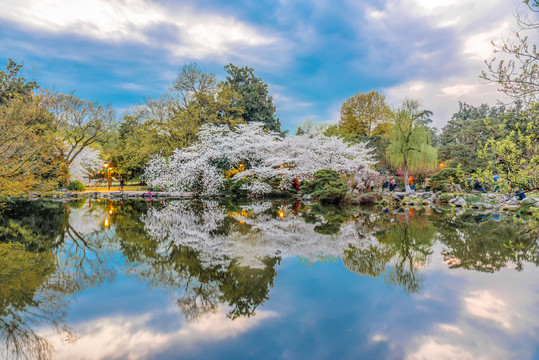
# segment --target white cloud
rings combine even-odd
[[[501,35],[505,35],[510,34],[511,24],[510,22],[503,22],[490,31],[484,32],[470,36],[469,38],[465,40],[464,45],[463,53],[469,55],[470,58],[482,62],[493,54],[493,48],[491,43],[494,41],[496,42],[500,39]]]
[[[390,88],[384,89],[389,102],[394,106],[398,106],[403,99],[407,97],[413,98],[422,99],[424,108],[433,111],[433,123],[432,125],[441,129],[450,119],[453,114],[458,111],[458,105],[459,101],[478,106],[484,103],[495,105],[498,99],[503,99],[502,95],[497,89],[496,84],[486,84],[481,82],[477,74],[475,78],[471,76],[467,77],[460,76],[448,77],[439,81],[419,80],[406,82]]]
[[[509,37],[515,20],[513,15],[521,2],[501,0],[492,1],[488,0],[471,1],[465,0],[406,0],[399,2],[389,0],[381,11],[385,16],[373,16],[372,11],[367,13],[367,26],[382,30],[378,40],[390,44],[397,50],[402,52],[401,44],[407,44],[409,50],[397,65],[392,62],[388,71],[392,71],[392,67],[397,66],[396,71],[407,72],[407,79],[399,84],[384,89],[390,102],[397,106],[405,97],[421,98],[425,108],[434,112],[433,118],[435,126],[441,128],[458,109],[458,102],[463,101],[477,106],[484,102],[494,106],[498,99],[504,101],[496,85],[487,85],[479,79],[481,72],[487,68],[483,61],[493,55],[491,41],[498,41],[503,37]],[[424,31],[413,31],[417,27]]]
[[[72,0],[68,1],[56,0],[5,0],[0,3],[0,19],[16,23],[20,26],[53,33],[67,33],[104,41],[140,43],[158,47],[163,46],[177,56],[201,59],[211,55],[227,55],[236,53],[236,47],[254,47],[268,45],[277,41],[276,37],[263,34],[253,26],[235,19],[221,16],[197,13],[190,8],[174,9],[145,0]],[[161,36],[158,41],[152,38],[152,30],[169,36],[168,40]]]

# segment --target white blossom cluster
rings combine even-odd
[[[376,172],[369,167],[374,163],[370,154],[372,150],[364,143],[349,145],[337,136],[325,136],[323,127],[316,127],[301,135],[282,138],[275,133],[265,130],[262,123],[240,124],[231,130],[228,126],[205,125],[199,133],[199,142],[185,149],[177,149],[169,159],[159,156],[153,157],[145,167],[145,179],[150,185],[164,188],[168,191],[177,192],[198,189],[206,193],[218,193],[224,181],[223,167],[230,169],[238,167],[241,162],[248,168],[235,174],[233,179],[249,178],[254,179],[243,188],[255,194],[270,193],[271,187],[263,182],[277,177],[286,180],[310,178],[315,171],[323,169],[332,169],[344,174],[353,174],[357,177],[364,178],[375,176]]]
[[[81,151],[69,166],[69,170],[70,178],[76,180],[83,182],[87,181],[89,176],[94,174],[98,171],[103,168],[103,163],[100,157],[100,152],[96,150],[86,147]]]

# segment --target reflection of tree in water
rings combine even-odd
[[[447,248],[442,251],[445,262],[449,264],[450,268],[460,268],[492,273],[506,267],[508,263],[514,263],[518,271],[522,270],[525,262],[531,262],[539,266],[539,248],[536,234],[532,233],[522,220],[516,221],[513,217],[496,214],[479,215],[463,214],[464,215],[450,217],[446,216],[433,217],[434,221],[439,230],[439,239]]]
[[[178,297],[178,304],[187,319],[193,320],[205,313],[214,311],[221,302],[231,305],[229,317],[252,316],[257,306],[269,299],[269,293],[276,275],[275,265],[280,261],[278,256],[261,258],[256,267],[246,266],[224,256],[214,238],[223,239],[228,232],[240,229],[245,232],[245,225],[212,202],[200,203],[171,202],[162,207],[154,207],[142,218],[146,220],[142,223],[138,220],[143,211],[131,211],[136,209],[130,208],[123,217],[115,220],[116,231],[122,252],[133,265],[130,271],[149,280],[152,285],[166,290],[173,295]],[[250,207],[250,211],[259,210],[256,204]],[[176,241],[181,236],[184,241]]]
[[[221,204],[211,201],[197,202],[173,201],[160,206],[153,206],[141,217],[144,227],[136,225],[139,216],[127,211],[124,218],[115,220],[116,232],[120,240],[120,248],[130,262],[137,263],[130,270],[149,280],[154,285],[168,290],[179,298],[178,302],[187,318],[194,319],[202,314],[216,309],[219,302],[231,306],[229,317],[251,316],[258,306],[269,299],[269,293],[276,275],[276,267],[282,257],[300,257],[310,262],[341,256],[344,246],[356,241],[365,230],[356,220],[351,213],[333,208],[309,207],[299,203],[289,205],[281,202],[250,202],[246,204]]]
[[[375,233],[376,242],[369,241],[362,246],[350,246],[345,251],[343,258],[344,265],[352,271],[360,275],[367,275],[375,277],[385,274],[385,282],[402,287],[406,292],[413,293],[420,292],[424,277],[421,271],[426,268],[436,234],[436,230],[426,217],[406,213],[405,215],[393,216],[389,215],[379,221],[377,226],[381,229]]]
[[[0,289],[0,354],[7,358],[49,359],[52,354],[51,345],[36,332],[36,328],[46,326],[52,328],[67,341],[75,340],[73,333],[64,325],[65,307],[68,303],[67,296],[103,280],[100,257],[101,244],[97,241],[99,237],[94,234],[77,232],[69,222],[69,204],[37,201],[14,201],[2,204],[3,213],[0,219],[0,281],[3,285]]]

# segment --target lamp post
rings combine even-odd
[[[110,171],[112,168],[111,166],[109,169],[109,162],[104,162],[103,166],[105,167],[105,171],[107,176],[108,190],[109,192],[110,190],[111,185],[110,178]]]

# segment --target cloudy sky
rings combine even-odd
[[[434,112],[435,125],[441,128],[458,108],[458,101],[494,104],[499,96],[495,86],[483,83],[478,77],[493,49],[489,43],[510,35],[515,26],[515,13],[527,10],[520,0],[366,0],[362,1],[298,0],[221,1],[206,0],[0,0],[0,65],[5,66],[9,57],[24,65],[29,76],[32,68],[38,69],[38,83],[63,91],[74,91],[84,98],[112,104],[120,113],[132,105],[142,103],[146,97],[157,97],[172,84],[181,65],[195,61],[203,68],[224,78],[223,66],[231,62],[236,65],[253,67],[256,74],[269,84],[284,129],[294,130],[302,120],[337,121],[342,102],[354,93],[372,90],[382,91],[395,106],[406,96],[423,99],[424,107]]]

